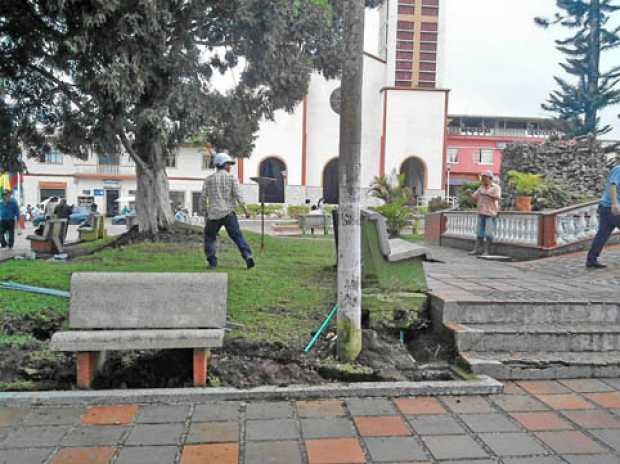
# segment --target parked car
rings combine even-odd
[[[78,225],[87,220],[89,216],[91,211],[89,207],[82,206],[78,206],[73,208],[73,212],[69,217],[69,225]]]
[[[131,216],[135,217],[136,214],[134,210],[130,210],[127,214],[121,214],[113,217],[112,220],[112,224],[115,225],[123,225],[127,224],[127,219],[126,221],[127,216]]]
[[[33,216],[32,221],[33,226],[37,227],[44,223],[45,219],[45,214],[41,212]]]

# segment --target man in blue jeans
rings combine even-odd
[[[206,220],[204,232],[204,245],[208,263],[211,268],[217,268],[216,246],[218,233],[223,225],[229,236],[235,242],[249,270],[256,265],[255,264],[250,247],[242,235],[234,208],[238,203],[244,210],[246,217],[250,216],[239,190],[238,181],[230,171],[235,162],[228,154],[224,153],[215,154],[214,161],[216,172],[208,177],[205,181],[202,192],[202,203],[207,205]]]
[[[607,267],[598,261],[598,259],[603,248],[616,227],[620,229],[620,164],[614,167],[611,171],[599,206],[599,228],[587,257],[586,266],[589,269],[599,269]]]
[[[2,194],[2,199],[0,202],[0,245],[3,249],[7,247],[11,250],[14,246],[15,226],[20,214],[19,207],[16,200],[11,197],[11,192],[5,189]],[[8,237],[8,243],[7,240],[7,235]]]

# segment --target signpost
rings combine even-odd
[[[275,183],[276,179],[272,177],[251,177],[250,179],[255,182],[259,185],[259,198],[261,205],[261,251],[265,250],[264,249],[264,238],[265,232],[264,213],[265,209],[264,198],[264,192],[266,188],[270,185]]]

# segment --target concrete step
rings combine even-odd
[[[620,377],[620,351],[594,352],[478,352],[472,351],[459,353],[459,363],[476,374],[486,375],[499,379],[544,379],[585,378],[598,377],[603,378]]]
[[[297,222],[290,223],[286,222],[284,223],[276,223],[271,226],[271,228],[273,235],[282,236],[291,236],[302,235],[302,232]]]
[[[481,324],[490,323],[523,324],[529,325],[544,324],[603,323],[620,324],[620,302],[616,301],[603,302],[577,301],[552,302],[538,301],[525,302],[505,301],[477,301],[445,302],[440,299],[434,299],[433,306],[441,311],[442,321],[456,321],[463,324]]]
[[[595,351],[599,352],[620,351],[620,324],[587,323],[522,325],[510,324],[465,324],[452,322],[445,325],[454,332],[456,345],[459,352],[478,351],[488,352],[517,351],[543,351],[550,348],[557,352],[582,352]]]

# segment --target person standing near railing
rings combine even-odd
[[[468,254],[473,255],[489,255],[490,251],[490,247],[493,242],[496,228],[496,221],[499,210],[501,197],[501,189],[499,185],[493,182],[494,177],[493,172],[489,170],[483,173],[481,177],[481,186],[474,192],[466,191],[477,203],[479,208],[477,234],[475,248]]]
[[[598,210],[599,214],[599,226],[598,231],[593,240],[591,248],[587,256],[586,264],[586,268],[591,269],[601,269],[607,266],[600,263],[598,259],[605,245],[609,239],[615,228],[620,229],[620,164],[617,164],[610,172]]]

